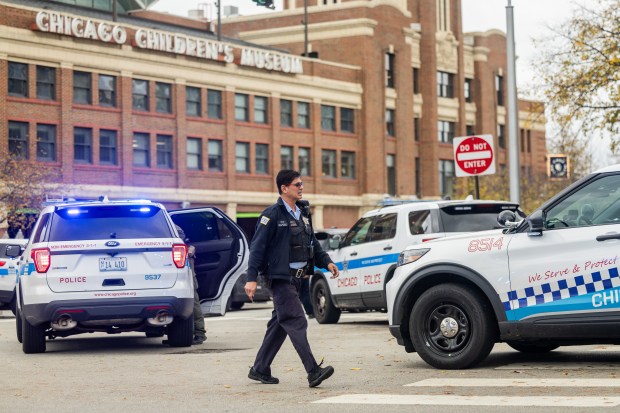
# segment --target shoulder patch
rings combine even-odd
[[[261,216],[260,224],[264,225],[266,226],[269,222],[270,220],[271,219],[265,216],[263,216],[262,218]]]

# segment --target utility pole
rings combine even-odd
[[[520,173],[518,135],[518,108],[517,99],[516,76],[514,26],[513,6],[511,4],[511,0],[508,0],[508,5],[506,6],[507,28],[506,46],[507,54],[507,109],[508,119],[509,161],[510,201],[520,203],[520,182],[519,177]]]

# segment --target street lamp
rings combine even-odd
[[[519,176],[520,172],[519,159],[518,130],[518,110],[517,99],[516,76],[514,26],[513,6],[511,4],[511,0],[508,0],[508,5],[506,6],[507,28],[506,44],[507,58],[507,102],[509,153],[510,201],[520,203],[520,185]]]

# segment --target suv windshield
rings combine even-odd
[[[113,205],[111,206],[93,206],[63,207],[56,210],[52,223],[49,239],[50,242],[59,241],[109,239],[162,238],[170,238],[172,234],[163,212],[160,208],[152,205]]]
[[[482,231],[497,228],[501,228],[497,221],[497,215],[504,210],[509,210],[513,211],[519,216],[523,216],[516,206],[503,204],[476,204],[474,205],[459,205],[447,206],[439,209],[441,216],[441,220],[443,227],[443,232],[463,232]]]

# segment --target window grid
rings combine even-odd
[[[269,146],[266,144],[256,144],[255,151],[255,156],[256,174],[269,174]]]
[[[160,113],[172,113],[171,92],[171,85],[167,83],[157,82],[156,81],[155,85],[156,111]]]
[[[300,147],[298,150],[298,157],[299,171],[301,175],[306,176],[311,176],[311,148]]]
[[[343,151],[341,153],[341,177],[348,179],[356,179],[356,156],[355,152]]]
[[[281,126],[289,127],[293,127],[292,114],[292,101],[288,100],[280,99],[280,122]]]
[[[207,92],[208,106],[208,117],[212,119],[222,119],[222,92],[218,90],[213,90],[209,89]]]
[[[297,124],[298,128],[310,129],[310,104],[307,102],[297,102]]]
[[[150,138],[149,134],[145,133],[134,133],[133,142],[133,165],[137,167],[150,167]]]
[[[451,196],[453,191],[454,177],[455,176],[454,169],[454,160],[439,160],[439,175],[440,193],[442,197]]]
[[[202,139],[198,138],[187,138],[187,170],[203,170],[202,161]]]
[[[387,109],[385,114],[386,122],[386,134],[391,137],[395,137],[395,110],[393,109]]]
[[[136,110],[143,111],[149,111],[149,82],[146,80],[136,79],[132,79],[132,108]]]
[[[73,87],[74,93],[74,98],[73,102],[77,104],[92,104],[92,77],[91,73],[85,72],[81,72],[75,71],[73,77],[74,83]]]
[[[51,67],[37,66],[36,69],[37,80],[36,91],[37,99],[48,100],[56,100],[56,69]]]
[[[101,165],[117,165],[118,163],[117,155],[118,151],[118,146],[117,131],[113,130],[108,130],[102,129],[99,133],[99,149],[100,147],[99,161]]]
[[[201,89],[196,87],[189,87],[189,85],[186,89],[186,116],[193,116],[197,117],[201,116]]]
[[[92,164],[92,141],[93,133],[91,128],[85,128],[76,127],[74,130],[74,162],[79,163]]]
[[[162,169],[173,169],[173,159],[172,140],[172,136],[168,135],[164,135],[158,134],[156,137],[156,142],[157,168]]]
[[[223,144],[221,140],[208,140],[208,167],[210,172],[219,172],[223,171]]]
[[[8,121],[9,132],[8,141],[9,153],[17,159],[24,160],[29,159],[29,143],[28,145],[29,137],[29,124],[25,122]]]
[[[56,161],[56,125],[42,124],[37,124],[37,160],[44,162],[52,162]]]
[[[236,162],[235,166],[236,172],[241,173],[250,173],[249,156],[249,143],[241,142],[236,142]]]
[[[322,130],[329,131],[336,131],[335,106],[321,105],[321,126]]]
[[[322,149],[322,172],[323,176],[327,177],[336,178],[336,150],[330,150]]]
[[[268,122],[268,98],[263,96],[254,96],[254,123],[267,124]]]
[[[395,88],[395,79],[394,75],[395,75],[394,65],[395,55],[392,53],[385,53],[385,67],[386,87],[391,88]]]
[[[109,107],[116,107],[116,77],[107,75],[99,75],[99,81],[98,79],[99,87],[99,105]]]
[[[23,97],[28,97],[28,65],[23,63],[9,62],[8,67],[8,92],[10,96]]]
[[[437,72],[437,93],[439,97],[454,98],[454,74],[449,73],[445,72]]]
[[[455,136],[455,123],[447,121],[440,120],[438,123],[438,141],[442,143],[452,143]]]
[[[293,147],[291,146],[282,146],[281,149],[281,169],[294,169],[293,160]]]
[[[249,96],[246,94],[241,94],[237,93],[235,96],[235,121],[249,122]]]
[[[341,127],[340,128],[342,132],[346,132],[353,133],[355,132],[354,121],[354,110],[350,108],[341,108],[340,113],[340,123]]]

